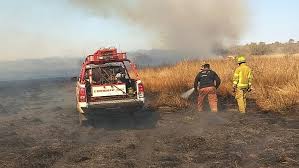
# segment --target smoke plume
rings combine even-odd
[[[223,1],[215,0],[120,0],[71,0],[76,6],[83,9],[92,14],[102,17],[117,17],[124,21],[130,25],[138,26],[144,30],[154,35],[154,47],[158,47],[163,49],[174,50],[182,54],[197,57],[201,55],[209,55],[217,48],[221,48],[229,46],[238,42],[240,36],[244,30],[247,19],[246,17],[247,13],[246,4],[245,0],[227,0]]]

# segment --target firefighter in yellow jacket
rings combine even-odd
[[[246,65],[246,60],[244,56],[239,56],[237,59],[238,65],[239,65],[237,69],[235,70],[233,78],[233,91],[235,94],[235,98],[236,98],[240,113],[245,113],[246,111],[246,97],[247,93],[251,91],[251,86],[253,77],[251,68],[250,67]]]

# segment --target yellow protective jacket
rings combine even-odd
[[[233,84],[237,86],[238,88],[242,89],[246,89],[250,87],[251,85],[251,84],[253,77],[252,70],[244,63],[240,65],[235,71],[233,78]]]

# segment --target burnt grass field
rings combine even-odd
[[[41,80],[6,82],[0,82],[0,167],[7,168],[19,167],[24,168],[41,168],[53,167],[57,168],[90,167],[103,167],[146,168],[187,167],[194,168],[219,167],[224,168],[237,167],[251,168],[258,167],[299,167],[299,112],[297,107],[290,108],[287,116],[272,112],[265,113],[258,110],[253,101],[246,115],[238,114],[233,100],[225,100],[220,98],[221,112],[214,114],[207,112],[198,114],[193,108],[189,109],[179,110],[169,107],[163,107],[156,109],[148,107],[132,116],[129,112],[121,111],[95,111],[90,117],[90,126],[80,127],[75,106],[75,82],[68,79],[46,79]]]

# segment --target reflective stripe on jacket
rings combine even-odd
[[[233,78],[233,84],[236,85],[238,86],[236,87],[243,89],[243,88],[245,89],[252,85],[251,84],[253,78],[252,71],[252,70],[244,63],[240,65],[235,71]]]

